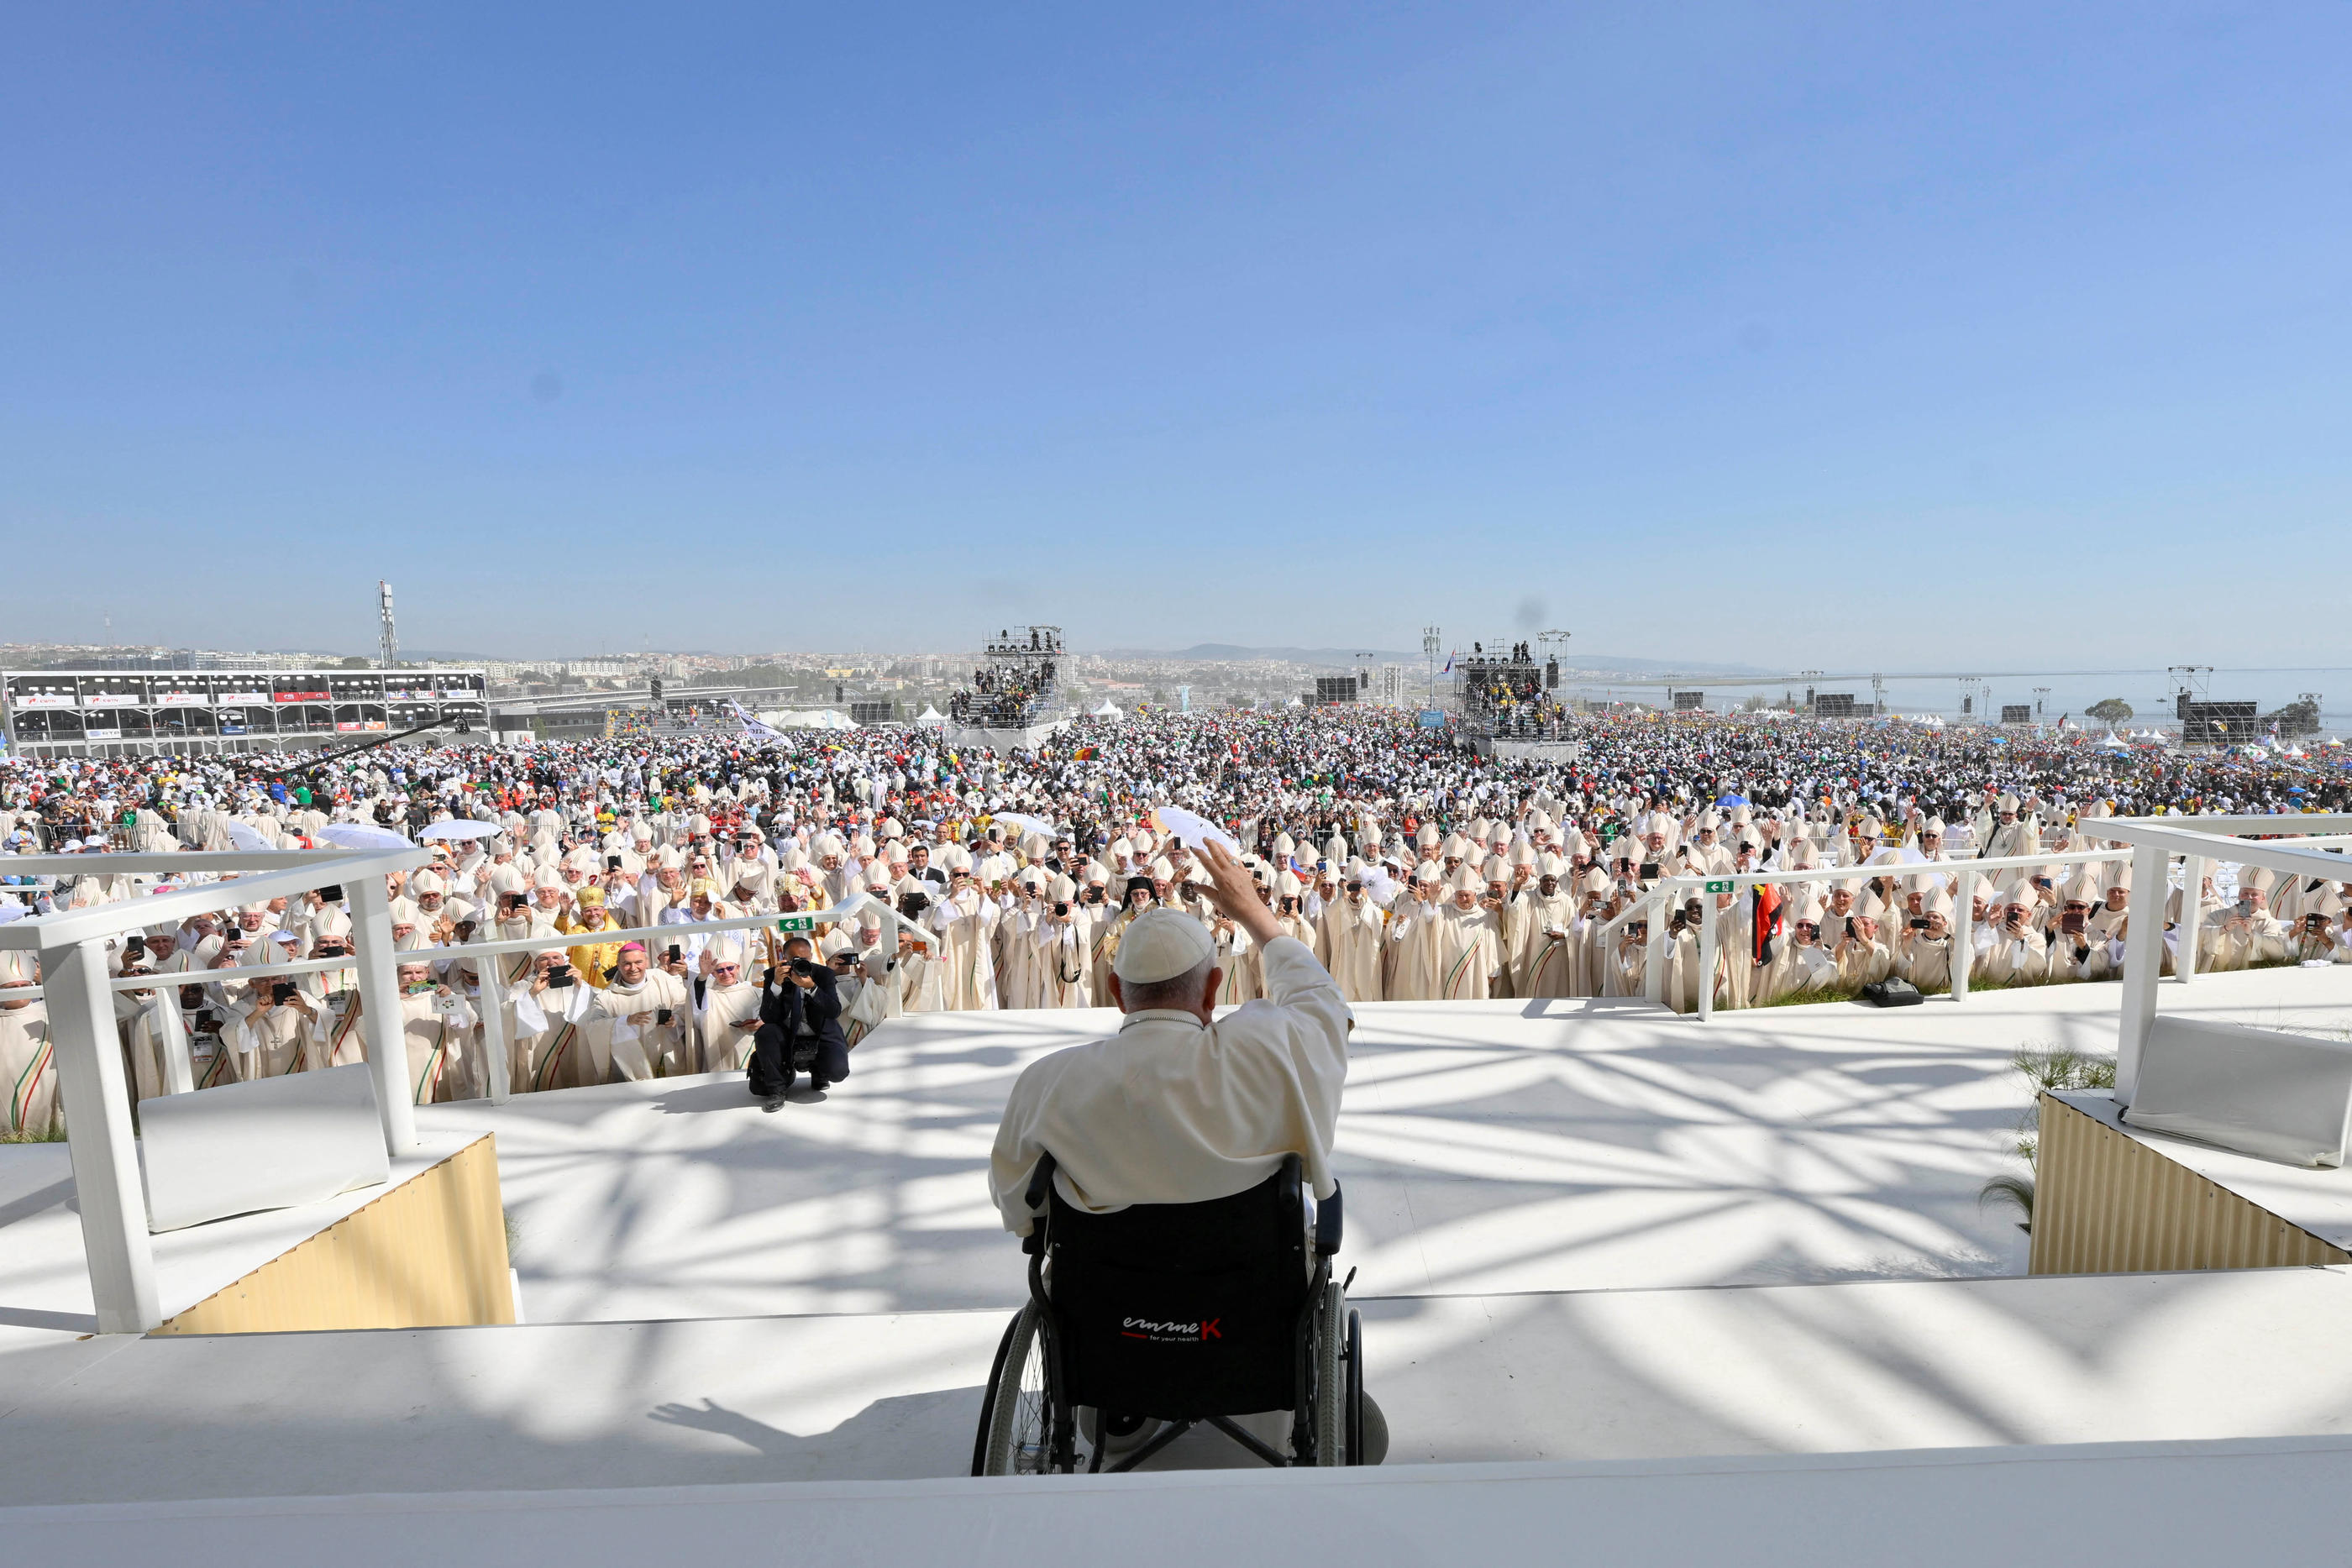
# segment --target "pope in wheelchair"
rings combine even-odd
[[[1386,1429],[1363,1392],[1360,1324],[1332,1270],[1341,1241],[1341,1198],[1329,1167],[1353,1018],[1338,987],[1307,946],[1283,933],[1244,866],[1217,844],[1199,848],[1215,905],[1259,945],[1266,995],[1216,1020],[1212,1011],[1222,977],[1203,924],[1178,909],[1148,909],[1126,922],[1112,965],[1111,997],[1125,1016],[1112,1039],[1057,1051],[1025,1069],[1012,1091],[992,1154],[991,1195],[1028,1256],[1030,1299],[1007,1327],[992,1368],[974,1442],[974,1475],[1131,1469],[1197,1425],[1211,1425],[1271,1465],[1379,1463]],[[1286,1452],[1236,1418],[1286,1414]]]

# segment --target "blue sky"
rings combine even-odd
[[[1057,620],[1079,647],[1223,641],[1394,647],[1559,625],[1588,652],[1798,667],[2352,663],[2352,12],[2338,5],[1861,7],[598,6],[52,7],[18,11],[0,68],[0,638],[123,639],[365,650],[377,577],[394,580],[407,644],[506,654],[667,647],[957,648],[1008,620]]]

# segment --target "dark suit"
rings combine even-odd
[[[747,1078],[751,1094],[762,1100],[787,1092],[796,1075],[793,1061],[796,1043],[802,1042],[801,1025],[807,1025],[815,1054],[808,1066],[812,1087],[821,1089],[849,1075],[848,1047],[838,1021],[841,1009],[834,973],[821,966],[814,970],[814,989],[804,991],[792,981],[789,971],[765,970],[759,1027]]]

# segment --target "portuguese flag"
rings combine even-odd
[[[1755,886],[1751,891],[1754,902],[1753,943],[1753,961],[1759,965],[1771,963],[1774,954],[1774,942],[1782,931],[1784,895],[1780,885],[1766,883]]]

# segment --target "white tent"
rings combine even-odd
[[[1107,699],[1093,712],[1092,716],[1116,719],[1123,717],[1123,711]]]
[[[2111,731],[2099,745],[2116,748],[2129,749],[2128,743],[2121,738],[2116,733]]]
[[[851,719],[835,709],[781,712],[772,718],[762,716],[764,721],[782,729],[811,729],[841,730],[856,727]]]
[[[947,718],[934,707],[927,704],[925,708],[914,722],[918,726],[944,727]]]

